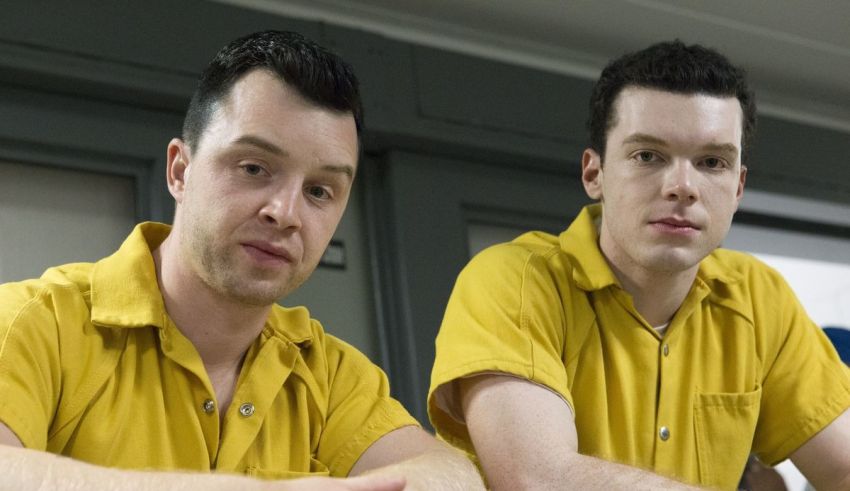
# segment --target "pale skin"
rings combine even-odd
[[[599,246],[623,288],[632,296],[636,309],[650,325],[663,325],[673,317],[694,281],[699,261],[719,245],[728,232],[733,214],[742,198],[747,169],[740,162],[742,112],[736,98],[676,94],[641,88],[625,88],[615,103],[617,119],[608,134],[604,165],[600,154],[588,148],[582,156],[582,180],[587,195],[604,203]],[[494,490],[605,489],[696,489],[643,470],[579,454],[573,410],[558,394],[531,382],[506,375],[484,374],[458,380],[459,402],[473,443],[489,483]],[[791,459],[819,490],[850,489],[850,412],[845,412],[791,455]]]
[[[269,72],[257,69],[243,76],[216,110],[195,149],[175,138],[167,148],[167,185],[176,202],[173,231],[154,253],[158,281],[169,316],[199,352],[216,394],[217,407],[229,407],[245,353],[262,330],[273,303],[298,287],[314,270],[346,207],[357,164],[358,144],[353,115],[320,108],[307,101]],[[214,489],[349,490],[483,489],[480,477],[467,458],[414,425],[393,430],[372,444],[356,462],[347,478],[309,478],[286,481],[262,481],[240,476],[214,474],[125,471],[94,466],[44,452],[24,449],[18,437],[0,422],[0,489]]]

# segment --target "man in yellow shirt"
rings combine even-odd
[[[429,400],[429,416],[441,437],[476,456],[492,489],[687,489],[694,485],[735,490],[751,450],[769,465],[789,457],[819,489],[850,489],[850,381],[829,341],[809,319],[781,276],[749,255],[720,249],[743,193],[747,169],[744,162],[755,124],[755,104],[742,72],[714,50],[673,42],[661,43],[611,62],[603,71],[593,90],[589,123],[591,145],[582,155],[582,181],[588,196],[601,202],[587,207],[559,237],[534,232],[481,252],[461,273],[451,296],[438,339]]]
[[[348,490],[475,489],[482,485],[475,468],[464,456],[425,432],[389,393],[386,376],[354,348],[326,333],[304,308],[285,309],[274,302],[298,287],[313,272],[345,209],[357,167],[361,109],[356,79],[347,63],[296,33],[267,31],[240,38],[221,50],[203,73],[185,118],[183,139],[172,139],[167,148],[167,187],[177,202],[173,227],[154,223],[139,224],[116,253],[94,264],[72,264],[50,269],[39,279],[0,286],[0,489],[344,489]],[[302,480],[260,481],[294,476]]]

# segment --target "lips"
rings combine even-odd
[[[676,217],[665,217],[659,219],[653,220],[649,222],[650,227],[657,233],[665,237],[670,238],[676,237],[683,238],[695,238],[700,232],[700,227],[693,222],[688,220]]]
[[[700,227],[693,223],[687,220],[674,217],[668,217],[655,220],[649,222],[654,225],[659,225],[678,228],[685,228],[697,230],[700,230]]]
[[[247,241],[242,243],[242,246],[246,248],[246,250],[254,256],[263,259],[284,261],[290,263],[294,261],[292,254],[284,248],[265,241]]]

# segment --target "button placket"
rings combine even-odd
[[[677,413],[676,388],[675,383],[678,363],[676,357],[671,356],[671,343],[668,337],[661,341],[657,348],[656,357],[659,376],[655,425],[655,462],[660,463],[667,463],[672,462],[671,457],[680,450],[677,444],[672,439],[672,432],[669,425],[677,421]],[[665,464],[661,464],[660,470]]]
[[[661,360],[659,360],[659,374],[664,381],[664,367],[667,363],[663,363],[665,358],[669,356],[670,349],[669,348],[669,343],[665,342],[661,347],[660,351],[662,356]],[[658,433],[659,438],[663,441],[667,441],[670,436],[670,432],[668,427],[664,426],[660,426]],[[664,392],[664,385],[663,383],[659,385],[659,391]],[[663,398],[659,397],[659,402],[660,404]]]
[[[269,411],[282,389],[286,380],[293,371],[300,353],[299,345],[289,342],[278,336],[270,336],[261,346],[255,356],[248,356],[233,397],[233,402],[228,409],[225,424],[231,425],[231,430],[223,434],[220,445],[221,449],[218,456],[217,465],[221,468],[231,468],[241,463],[263,427]]]

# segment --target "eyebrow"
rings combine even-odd
[[[259,137],[251,135],[243,135],[233,142],[237,144],[247,145],[256,147],[273,154],[281,156],[289,156],[288,152],[282,148],[269,141]]]
[[[651,135],[640,133],[634,133],[623,140],[623,144],[643,143],[663,146],[667,145],[667,141]],[[719,153],[738,154],[738,147],[730,143],[710,143],[701,147],[701,150],[706,151]]]
[[[703,149],[711,152],[720,153],[724,153],[738,155],[738,148],[734,145],[729,143],[721,144],[713,143],[704,146]]]
[[[338,173],[343,174],[349,177],[349,179],[353,179],[354,175],[354,169],[349,165],[335,165],[330,164],[322,166],[322,170],[334,173]]]
[[[255,147],[281,157],[288,157],[289,153],[281,147],[263,138],[252,135],[244,135],[235,140],[234,144],[246,145]],[[344,164],[343,165],[327,164],[320,167],[323,171],[343,174],[349,177],[349,179],[353,179],[354,175],[354,170],[352,166]]]
[[[664,146],[667,144],[664,140],[658,138],[651,135],[640,133],[634,133],[628,137],[623,140],[623,144],[642,143],[646,143]]]

